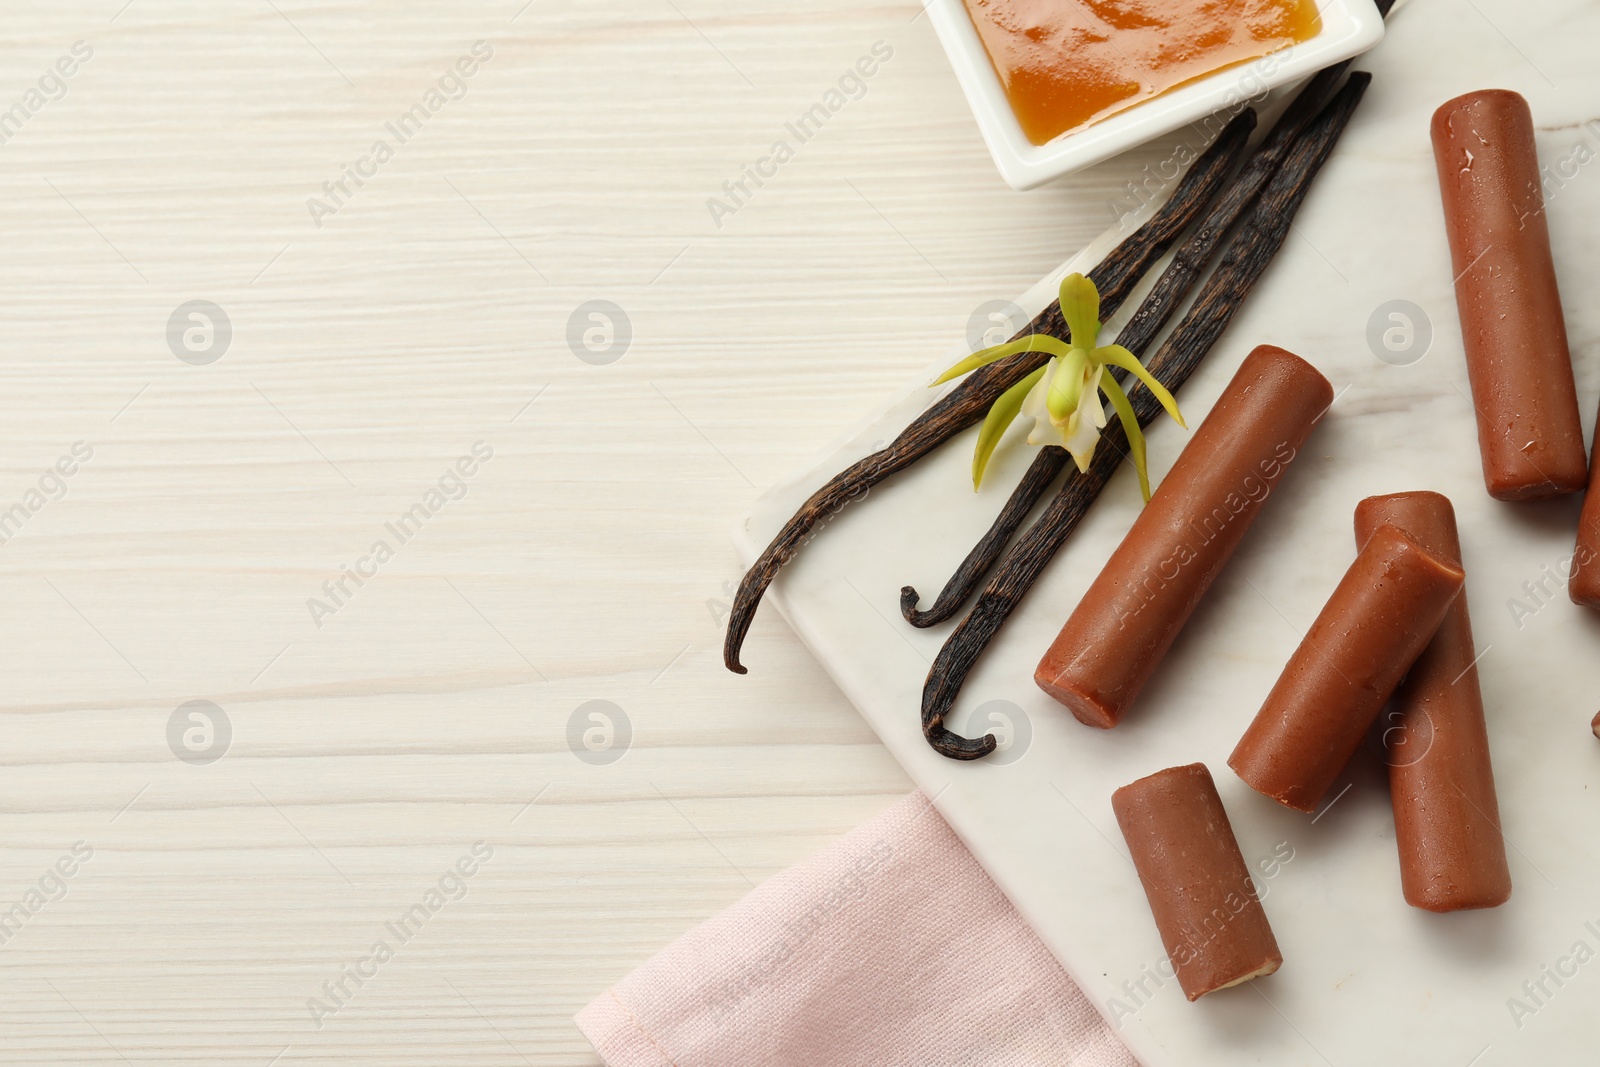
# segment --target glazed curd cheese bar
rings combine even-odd
[[[1115,790],[1111,803],[1152,911],[1164,947],[1184,993],[1191,1002],[1208,993],[1277,971],[1283,960],[1210,773],[1203,762],[1166,769]]]
[[[1262,344],[1249,355],[1040,661],[1034,681],[1087,725],[1108,729],[1120,721],[1238,545],[1333,397],[1332,385],[1309,363],[1284,349]]]
[[[1304,638],[1230,757],[1229,765],[1253,789],[1291,808],[1313,813],[1410,667],[1427,646],[1462,587],[1465,575],[1457,564],[1431,552],[1395,525],[1381,525],[1371,534]]]
[[[1500,500],[1538,499],[1576,492],[1586,487],[1588,468],[1571,361],[1549,237],[1532,116],[1526,100],[1507,90],[1482,90],[1449,100],[1432,115],[1431,132],[1455,281],[1456,301],[1477,423],[1483,470],[1488,493]]]
[[[1384,719],[1384,734],[1403,894],[1409,905],[1440,912],[1499,906],[1511,896],[1511,880],[1501,830],[1466,592],[1452,602],[1434,636],[1409,671]],[[1402,529],[1437,557],[1460,564],[1461,552],[1454,510],[1448,498],[1434,492],[1409,492],[1363,499],[1355,511],[1355,531],[1358,548],[1386,524]]]

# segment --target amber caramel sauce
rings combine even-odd
[[[1314,0],[964,0],[1024,133],[1036,146],[1228,66],[1244,63],[1309,39],[1322,29]]]

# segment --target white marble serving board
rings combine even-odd
[[[917,632],[898,617],[898,589],[911,582],[930,599],[996,512],[1033,451],[1009,437],[981,494],[970,490],[971,431],[838,515],[778,578],[762,609],[782,613],[1146,1067],[1293,1065],[1594,1063],[1599,1058],[1600,920],[1600,745],[1588,728],[1600,701],[1600,616],[1572,606],[1552,576],[1571,555],[1578,500],[1515,506],[1491,501],[1483,489],[1428,132],[1431,110],[1456,93],[1497,85],[1529,98],[1550,174],[1548,210],[1587,429],[1600,391],[1600,161],[1600,66],[1600,7],[1571,1],[1522,6],[1478,0],[1418,0],[1393,15],[1387,39],[1356,66],[1374,72],[1374,85],[1256,294],[1179,397],[1196,426],[1253,345],[1271,341],[1309,358],[1336,386],[1336,403],[1126,720],[1109,733],[1081,726],[1032,684],[1034,665],[1140,508],[1136,479],[1121,472],[967,681],[953,725],[980,734],[979,706],[1005,700],[1021,710],[1012,761],[950,762],[927,749],[919,730],[919,697],[930,660],[954,623]],[[1410,908],[1402,901],[1384,771],[1377,753],[1360,752],[1334,789],[1352,788],[1313,819],[1254,794],[1226,768],[1227,755],[1353,554],[1352,509],[1364,495],[1416,489],[1443,491],[1457,505],[1514,894],[1499,910],[1440,916]],[[1149,979],[1165,955],[1109,806],[1112,789],[1159,768],[1199,760],[1212,769],[1248,863],[1291,854],[1261,885],[1286,962],[1277,975],[1188,1004],[1174,982]],[[815,485],[902,428],[935,395],[919,381],[805,473],[766,493],[735,536],[748,560]],[[1365,337],[1373,310],[1394,298],[1415,301],[1431,320],[1432,344],[1421,361],[1401,367],[1376,359]],[[1188,434],[1164,421],[1149,434],[1152,475],[1164,475]],[[1058,272],[1018,300],[1030,315],[1053,297]],[[1086,269],[1104,249],[1095,247],[1061,269]]]

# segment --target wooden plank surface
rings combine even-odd
[[[738,570],[727,535],[733,516],[958,338],[981,302],[1014,295],[1112,221],[1121,188],[1168,154],[1160,144],[1026,196],[1003,187],[917,4],[629,0],[613,3],[267,0],[16,0],[0,16],[0,214],[7,349],[0,367],[0,655],[8,681],[0,723],[0,968],[0,1064],[596,1064],[571,1013],[676,935],[907,792],[910,783],[777,617],[757,618],[740,679],[720,667],[720,619]],[[597,699],[623,710],[632,732],[622,759],[585,763],[569,744],[569,720]],[[632,335],[624,351],[574,354],[568,323],[592,299],[622,308]],[[787,128],[877,46],[882,60],[804,144]],[[793,153],[731,211],[707,207],[781,139]]]

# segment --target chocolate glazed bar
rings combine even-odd
[[[1264,345],[1252,351],[1035,669],[1035,682],[1087,725],[1110,729],[1121,719],[1235,549],[1334,395],[1328,381],[1305,360],[1280,348]]]
[[[1407,903],[1436,913],[1498,906],[1510,898],[1511,882],[1502,836],[1466,596],[1464,592],[1453,601],[1434,636],[1410,670],[1385,719],[1385,736],[1399,741],[1386,746],[1402,886]],[[1461,554],[1454,511],[1447,497],[1431,492],[1412,492],[1364,499],[1355,510],[1355,534],[1360,547],[1385,523],[1400,528],[1433,554],[1459,565]]]
[[[1208,993],[1275,972],[1283,961],[1211,776],[1203,763],[1166,769],[1117,789],[1112,796],[1112,805],[1152,911],[1163,944],[1184,993],[1191,1002]]]
[[[1523,97],[1506,90],[1483,90],[1449,100],[1434,113],[1431,130],[1455,280],[1457,306],[1477,421],[1482,464],[1488,493],[1500,500],[1541,499],[1584,489],[1588,472],[1567,338],[1551,252],[1531,112]]]
[[[1428,644],[1463,585],[1464,574],[1453,561],[1436,556],[1394,525],[1382,525],[1371,535],[1310,628],[1229,759],[1229,765],[1250,787],[1298,811],[1313,812],[1411,665]]]

